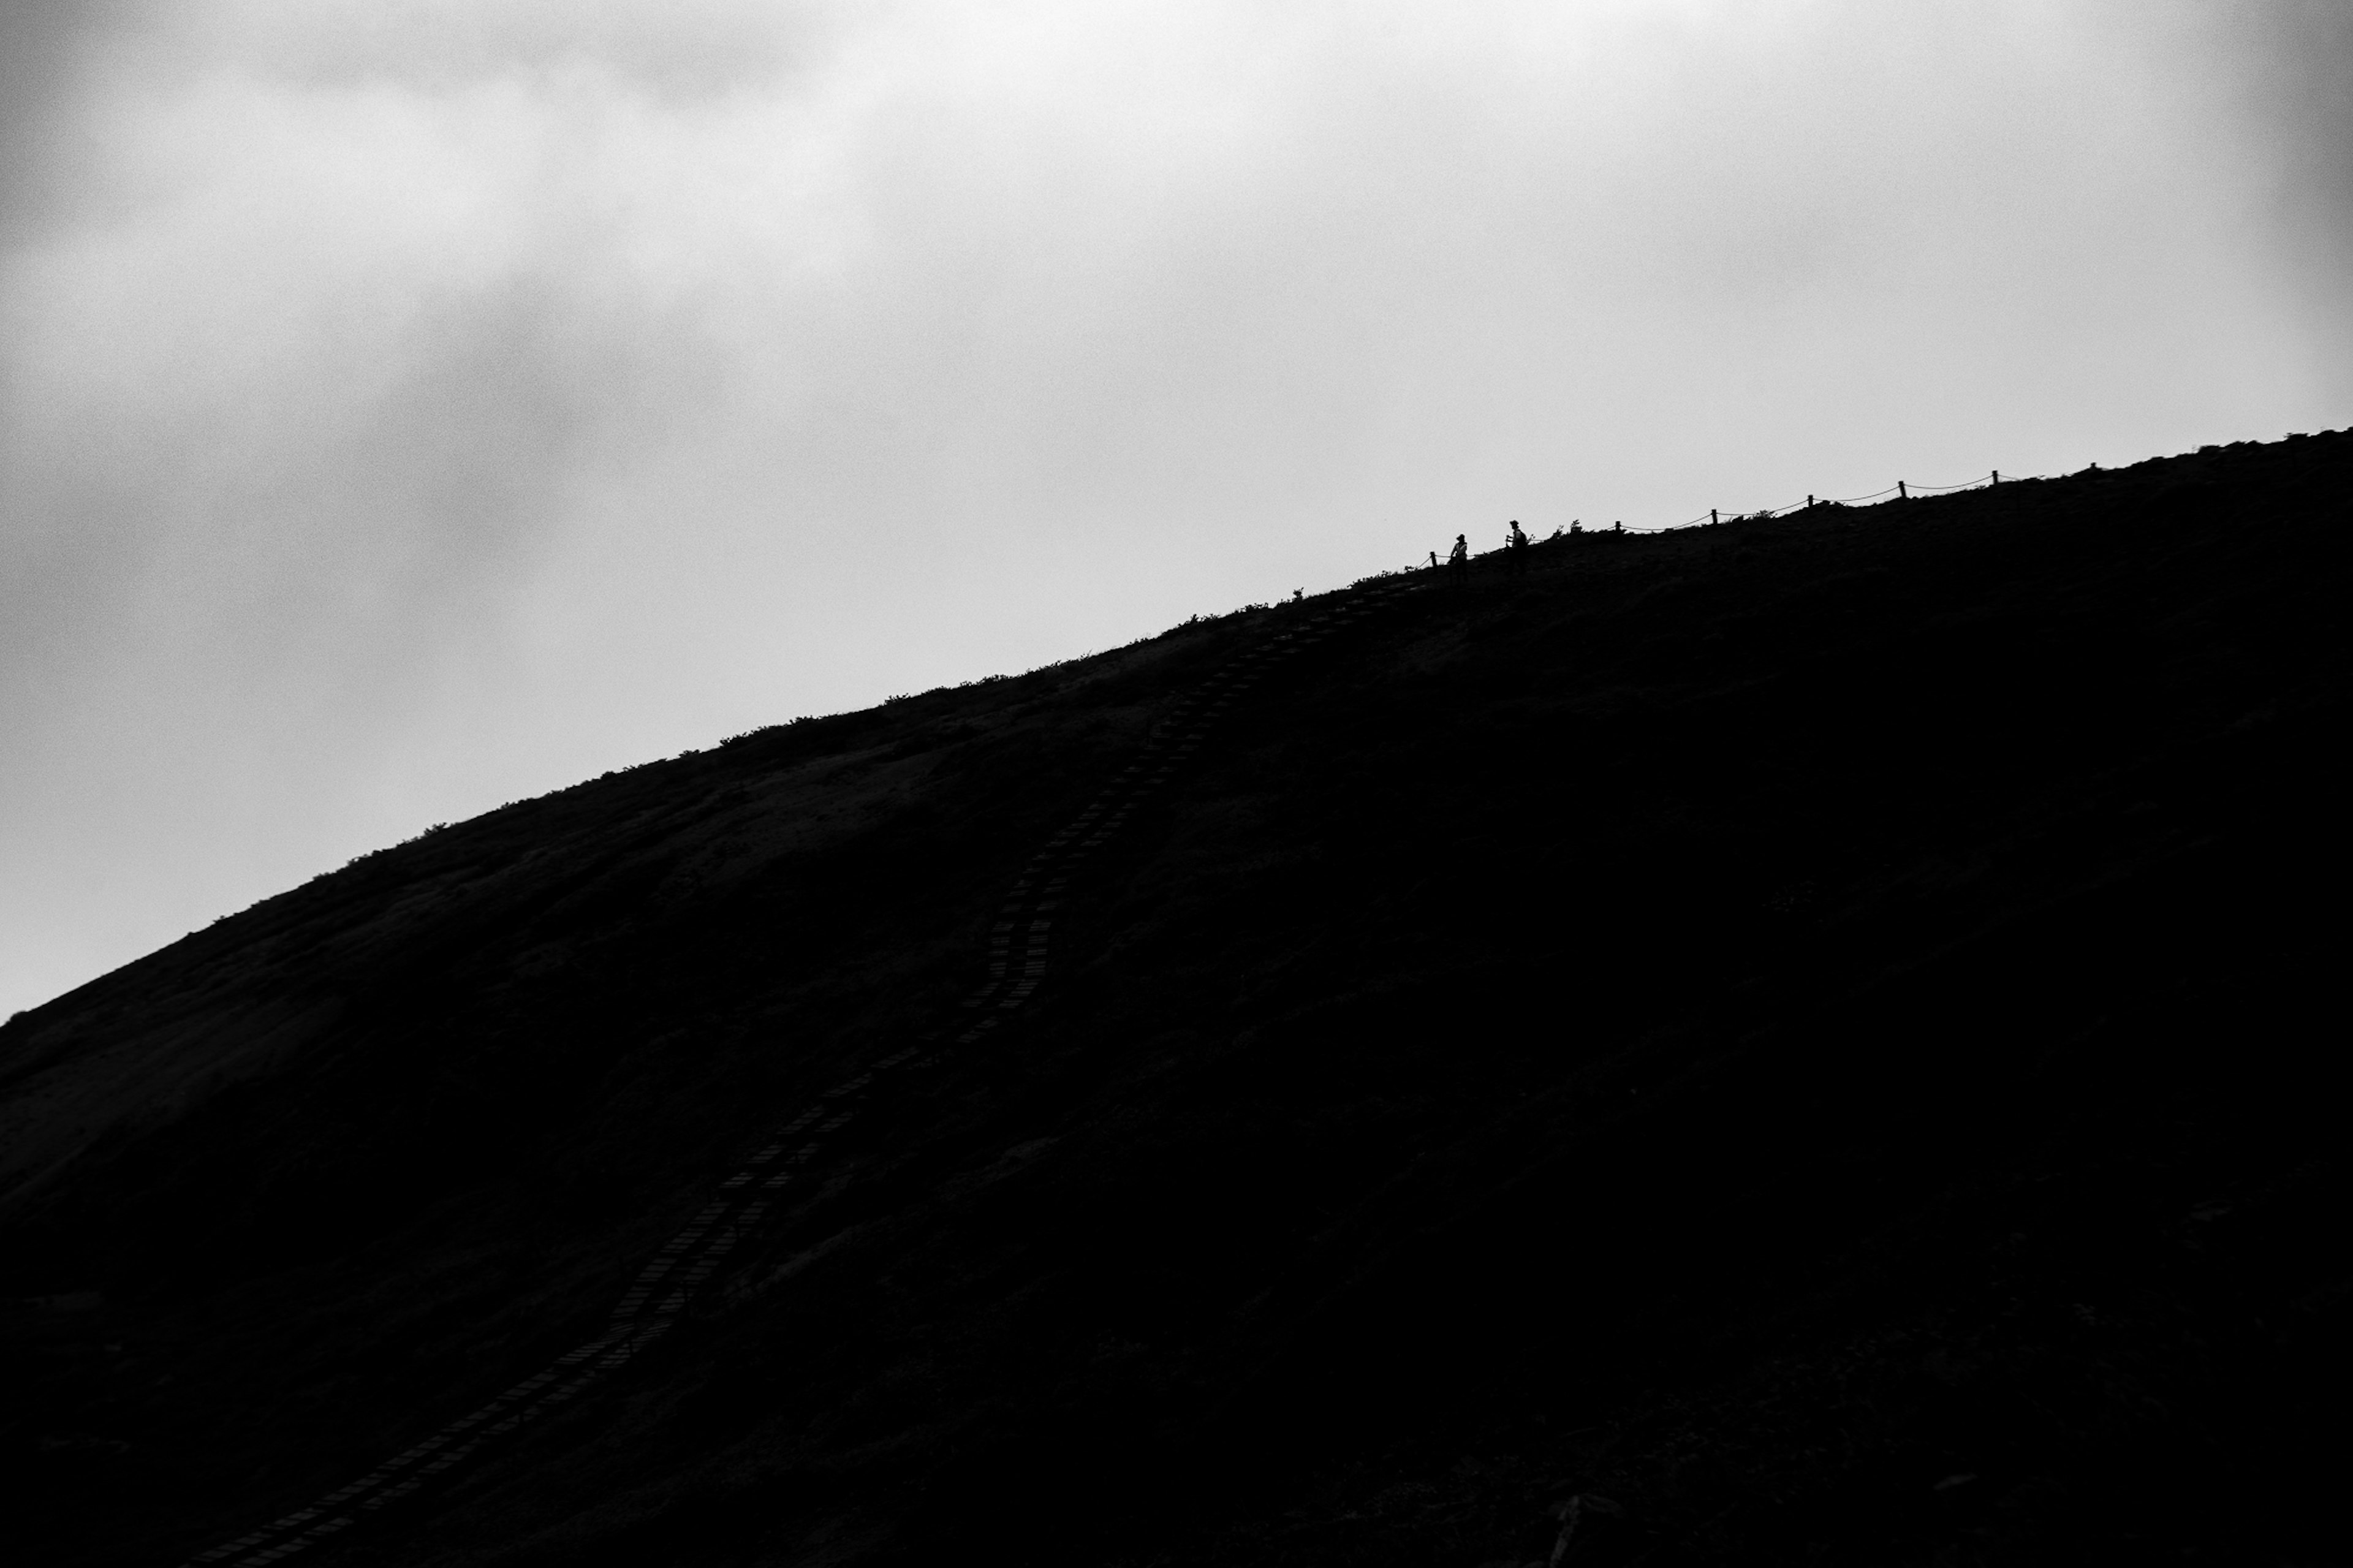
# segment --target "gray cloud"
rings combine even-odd
[[[2213,25],[2241,66],[2241,119],[2258,142],[2271,179],[2267,226],[2316,309],[2334,329],[2327,351],[2340,395],[2353,387],[2353,10],[2327,0],[2266,0],[2232,6]]]
[[[1208,609],[1401,563],[1456,531],[1623,516],[1637,522],[2001,468],[2029,471],[2342,421],[2344,360],[2314,348],[2343,318],[2343,24],[2327,5],[1620,0],[1578,6],[789,5],[215,3],[21,13],[35,107],[4,124],[18,187],[0,261],[0,720],[13,742],[0,773],[0,1007],[29,1002],[261,893],[428,822],[756,723],[1102,647]]]
[[[60,161],[59,139],[67,106],[79,85],[85,54],[93,38],[120,18],[128,7],[106,0],[16,0],[0,9],[0,151],[8,154],[0,163],[0,243],[11,237],[42,205]]]

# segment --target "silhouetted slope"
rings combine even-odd
[[[1523,1563],[1550,1554],[1560,1499],[1593,1492],[1570,1562],[2014,1560],[2198,1547],[2250,1561],[2331,1561],[2348,1545],[2329,1509],[2352,1286],[2330,1010],[2343,879],[2349,437],[2327,435],[1936,500],[1634,540],[1584,537],[1387,605],[1235,701],[1227,729],[1105,853],[1056,922],[1061,975],[1024,1024],[896,1099],[742,1261],[739,1288],[585,1402],[332,1552],[348,1564],[979,1560]],[[14,1313],[35,1396],[8,1417],[16,1462],[43,1477],[48,1560],[149,1563],[210,1544],[350,1479],[584,1332],[756,1131],[941,1015],[980,973],[991,908],[1035,843],[1126,759],[1187,683],[1310,612],[1287,608],[1187,630],[1100,659],[762,735],[491,814],[283,895],[0,1030],[14,1293],[103,1289],[101,1308]]]

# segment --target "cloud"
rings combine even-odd
[[[0,945],[24,966],[0,990],[27,999],[422,823],[754,724],[1105,646],[1191,613],[1365,573],[1506,518],[1661,520],[1915,479],[2062,466],[2329,422],[2347,384],[2315,333],[2343,304],[2342,24],[2327,6],[1604,0],[1582,5],[830,5],[214,0],[203,5],[19,8],[0,37],[16,71],[0,262]]]
[[[2353,11],[2326,0],[2245,0],[2209,20],[2219,47],[2238,68],[2237,121],[2253,142],[2268,181],[2263,226],[2335,334],[2326,349],[2340,397],[2353,389]]]
[[[0,162],[0,244],[8,241],[41,205],[58,162],[58,131],[77,89],[88,45],[127,8],[105,0],[15,0],[0,9],[0,150],[8,155]]]

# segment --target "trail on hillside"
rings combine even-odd
[[[1271,670],[1409,587],[1392,580],[1364,588],[1229,662],[1176,700],[1135,758],[1029,858],[1001,905],[989,939],[985,983],[961,1001],[961,1016],[823,1092],[775,1130],[773,1139],[718,1184],[716,1194],[660,1247],[621,1294],[603,1331],[347,1485],[268,1525],[193,1556],[187,1563],[256,1568],[322,1546],[475,1460],[484,1450],[579,1397],[675,1329],[738,1252],[756,1237],[787,1188],[806,1187],[820,1173],[830,1150],[858,1120],[887,1107],[903,1079],[938,1067],[945,1058],[986,1044],[1033,999],[1050,973],[1049,953],[1056,916],[1090,858],[1124,830],[1133,813],[1166,787],[1208,740],[1225,712]]]

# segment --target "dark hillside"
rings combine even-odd
[[[1417,577],[1196,626],[1099,658],[750,736],[448,827],[256,907],[0,1028],[0,1203],[11,1398],[0,1427],[37,1562],[164,1565],[309,1506],[582,1345],[600,1379],[405,1495],[301,1546],[342,1565],[763,1564],[942,1561],[1525,1564],[1609,1563],[2070,1562],[2126,1555],[2314,1563],[2353,1558],[2337,1508],[2353,1279],[2333,985],[2342,948],[2353,435],[2320,435],[1899,504],[1536,546],[1525,577],[1482,559],[1463,588]],[[726,1244],[657,1324],[629,1286],[648,1259],[723,1224]],[[786,1199],[707,1221],[789,1126],[815,1126]],[[302,1524],[216,1562],[267,1561]]]

